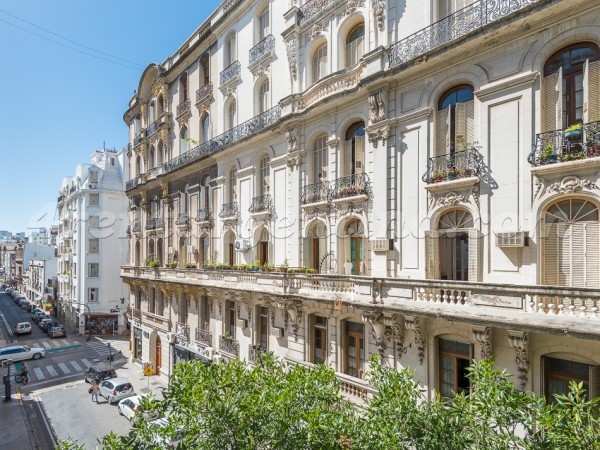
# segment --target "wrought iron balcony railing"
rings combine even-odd
[[[259,42],[259,43],[249,50],[249,63],[252,64],[268,53],[275,49],[275,39],[273,35],[269,35]]]
[[[362,173],[336,179],[333,187],[331,190],[330,198],[333,200],[358,196],[363,195],[369,196],[371,191],[370,182],[367,173]]]
[[[212,333],[209,331],[204,330],[197,328],[195,334],[195,340],[205,345],[212,346]]]
[[[126,186],[125,190],[128,191],[135,188],[139,184],[140,178],[140,176],[137,176],[131,179],[126,182]]]
[[[196,103],[200,102],[206,98],[211,96],[213,92],[213,85],[210,81],[196,91]]]
[[[169,120],[168,116],[171,114],[164,112],[159,115],[159,116],[155,121],[146,128],[146,136],[149,137],[153,134],[159,129],[161,125],[166,124],[168,125],[169,121]]]
[[[189,112],[191,108],[191,103],[190,99],[186,99],[177,106],[176,111],[177,116],[180,116],[187,112]]]
[[[481,163],[481,156],[477,150],[473,148],[466,150],[429,158],[426,172],[422,177],[423,181],[429,184],[456,179],[468,178],[474,176],[478,176],[480,171]]]
[[[528,162],[534,166],[547,165],[570,161],[600,157],[600,121],[596,121],[580,125],[573,126],[566,129],[537,134],[534,148],[528,157]]]
[[[195,220],[197,222],[206,222],[211,220],[212,218],[211,212],[209,208],[203,208],[198,210]]]
[[[151,230],[162,229],[164,226],[164,220],[161,218],[149,218],[145,227],[146,230]]]
[[[241,70],[241,65],[239,61],[236,61],[223,70],[220,74],[220,86],[225,84],[236,76],[240,76]]]
[[[239,215],[239,211],[237,202],[233,202],[229,203],[226,203],[222,205],[221,212],[219,213],[219,217],[223,219],[224,218],[238,217]]]
[[[480,0],[391,45],[388,50],[389,67],[393,68],[468,34],[488,24],[499,20],[542,0]],[[317,0],[312,0],[311,3]]]
[[[130,225],[130,231],[135,233],[141,231],[141,221],[138,219],[134,219],[132,223]]]
[[[170,172],[188,164],[205,158],[214,154],[226,146],[250,136],[276,123],[281,118],[281,106],[275,106],[267,111],[235,127],[204,143],[199,145],[171,160],[165,163],[163,173]]]
[[[260,213],[267,212],[272,213],[274,209],[272,198],[270,194],[259,196],[253,198],[251,204],[249,208],[249,213]]]
[[[305,24],[309,21],[314,17],[323,12],[327,8],[339,0],[310,0],[301,7],[299,13],[298,25],[301,26]]]
[[[144,138],[145,134],[144,135],[144,130],[142,130],[134,137],[133,146],[136,147],[140,144],[142,139]]]
[[[190,220],[188,214],[184,212],[183,213],[179,213],[179,214],[176,220],[176,225],[181,226],[188,225],[190,224]]]
[[[239,341],[223,336],[219,336],[219,349],[222,351],[235,356],[239,356]]]
[[[264,349],[258,345],[249,345],[249,354],[248,358],[250,362],[256,362],[260,355],[267,352],[269,350]]]
[[[329,201],[331,190],[331,183],[328,181],[325,181],[306,186],[303,189],[300,198],[301,205],[305,205],[309,204],[325,202]]]
[[[176,335],[179,339],[180,338],[187,340],[189,339],[189,325],[185,323],[180,322],[176,322],[176,329],[175,327]]]

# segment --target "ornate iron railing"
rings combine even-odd
[[[209,221],[212,219],[212,215],[210,209],[208,208],[203,208],[198,210],[195,220],[197,222],[204,222]]]
[[[195,334],[195,339],[196,341],[209,346],[212,346],[212,333],[209,331],[207,331],[197,328]]]
[[[444,181],[456,179],[467,178],[474,176],[478,176],[481,168],[481,156],[475,148],[462,151],[429,158],[426,172],[422,176],[423,181],[429,184]]]
[[[330,197],[332,200],[357,196],[361,195],[365,195],[369,196],[371,191],[370,182],[367,174],[365,172],[361,174],[356,174],[336,179],[333,187],[331,191]]]
[[[258,60],[266,54],[274,50],[275,46],[275,39],[273,35],[268,35],[256,45],[249,50],[249,63],[252,64]]]
[[[227,338],[223,336],[219,336],[219,349],[222,351],[235,356],[239,356],[239,342],[231,338]]]
[[[131,307],[133,306],[128,306],[127,309],[127,314],[130,318],[131,317],[138,319],[141,319],[141,311],[139,308]]]
[[[253,198],[251,204],[249,208],[249,213],[255,213],[268,212],[272,213],[274,209],[272,198],[270,194],[259,196]]]
[[[189,217],[187,213],[183,212],[184,213],[179,213],[179,214],[176,220],[176,225],[181,226],[185,225],[189,225],[190,221]]]
[[[248,358],[250,362],[256,362],[260,355],[267,352],[269,350],[264,349],[258,345],[249,345],[249,354]]]
[[[299,13],[298,25],[301,26],[305,24],[318,14],[320,14],[327,8],[339,0],[310,0],[301,7]]]
[[[181,116],[183,114],[187,112],[191,109],[191,103],[190,99],[186,99],[177,106],[176,111],[177,116]]]
[[[209,96],[212,95],[213,89],[213,85],[210,81],[196,91],[196,102],[199,102]]]
[[[549,132],[537,134],[534,147],[528,158],[528,162],[534,166],[547,165],[569,161],[600,157],[600,121],[583,124],[579,127],[575,126],[570,129],[557,130]]]
[[[185,323],[177,322],[176,321],[176,326],[175,330],[176,334],[177,337],[185,339],[189,339],[189,325]]]
[[[222,205],[221,212],[219,213],[219,217],[221,218],[225,218],[238,217],[239,215],[239,211],[237,202],[233,202],[229,203],[226,203]]]
[[[241,65],[239,61],[236,61],[223,70],[220,74],[220,85],[223,85],[233,78],[240,75],[241,71]]]
[[[329,201],[331,190],[331,183],[328,181],[324,181],[318,183],[309,185],[304,187],[300,197],[300,201],[302,205],[324,202]]]
[[[165,163],[163,173],[170,172],[190,163],[207,157],[217,152],[227,145],[231,144],[254,134],[263,129],[275,124],[281,116],[281,106],[275,106],[267,111],[235,127],[204,143],[199,145],[171,160]]]
[[[125,190],[128,191],[135,188],[139,183],[140,179],[140,177],[139,175],[131,179],[126,182],[126,186]]]
[[[161,218],[149,218],[145,227],[146,230],[151,230],[162,229],[164,226],[164,220]]]
[[[136,147],[141,143],[141,141],[144,137],[144,130],[142,130],[134,137],[133,146]]]
[[[141,221],[138,219],[134,219],[130,226],[131,232],[140,232],[141,230]]]
[[[531,5],[537,3],[542,0],[480,0],[391,45],[388,50],[389,64],[391,69],[470,33],[492,22],[499,20]]]

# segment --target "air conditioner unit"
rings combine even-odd
[[[248,243],[245,241],[241,239],[239,239],[235,241],[234,246],[236,250],[242,252],[246,252],[249,248]]]
[[[283,338],[284,336],[284,329],[280,327],[272,327],[272,335],[273,335],[278,338]]]
[[[246,319],[237,319],[237,326],[241,328],[241,329],[245,329],[248,328],[248,320]]]
[[[523,231],[518,231],[516,232],[502,232],[496,234],[496,243],[497,247],[508,248],[517,248],[526,246],[528,238],[527,233]]]
[[[168,254],[174,254],[175,252],[175,251],[174,247],[168,247]]]
[[[372,241],[371,242],[372,250],[375,252],[386,252],[393,248],[392,245],[393,240],[387,239],[376,239]]]
[[[167,333],[167,341],[170,343],[174,343],[176,338],[176,337],[175,333]]]
[[[89,184],[89,189],[96,189],[96,184]]]
[[[188,245],[187,248],[187,252],[190,253],[194,253],[196,250],[194,246],[190,245]]]

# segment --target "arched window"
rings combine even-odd
[[[136,176],[138,176],[142,174],[142,164],[141,157],[139,154],[136,159]]]
[[[308,234],[308,238],[306,239],[304,252],[305,256],[305,266],[312,268],[318,273],[322,270],[327,270],[327,264],[322,260],[327,253],[327,230],[325,224],[321,222],[317,222],[312,225]],[[320,267],[323,262],[324,267]]]
[[[440,98],[438,103],[437,120],[437,146],[436,151],[437,155],[450,154],[454,154],[456,151],[467,150],[469,145],[474,141],[474,100],[473,87],[469,85],[459,85],[445,92]]]
[[[164,100],[162,94],[159,94],[157,98],[156,106],[158,107],[156,109],[157,113],[157,117],[158,117],[162,114],[164,110],[163,108],[164,104]]]
[[[600,396],[600,367],[596,365],[564,358],[562,354],[554,356],[546,355],[542,356],[541,362],[543,378],[543,393],[548,403],[552,404],[556,402],[556,395],[568,395],[570,391],[570,382],[574,381],[582,384],[586,394],[585,396],[587,400]]]
[[[186,128],[185,126],[181,128],[180,133],[180,154],[182,154],[188,151],[189,149],[189,135],[187,127]]]
[[[229,182],[228,197],[229,203],[232,203],[237,201],[237,170],[235,167],[230,170],[229,177]]]
[[[225,38],[224,53],[224,67],[226,68],[232,64],[237,60],[236,49],[236,36],[234,32],[232,32]]]
[[[315,83],[327,75],[327,45],[328,44],[324,43],[315,50],[313,54],[312,61],[312,82]]]
[[[315,140],[313,150],[313,182],[317,183],[328,180],[328,156],[327,135],[325,134],[320,136]]]
[[[590,201],[573,198],[554,203],[547,209],[544,215],[543,252],[543,284],[559,286],[600,288],[600,226],[598,206]]]
[[[151,124],[156,120],[155,113],[155,102],[153,101],[151,101],[149,105],[148,114],[148,123]]]
[[[544,67],[544,125],[545,131],[565,128],[577,123],[587,122],[600,116],[600,96],[597,84],[600,77],[600,53],[597,44],[586,42],[568,46],[554,53],[547,61]],[[586,103],[588,108],[584,110]]]
[[[236,116],[237,110],[236,103],[235,99],[232,99],[229,103],[227,107],[226,116],[226,125],[227,129],[229,129],[233,128],[236,124]]]
[[[211,137],[210,128],[210,115],[206,114],[202,116],[201,121],[201,134],[202,132],[201,141],[202,143],[209,141]]]
[[[257,42],[259,42],[266,38],[270,33],[269,9],[267,6],[258,16],[258,33],[257,38],[258,38]]]
[[[149,168],[154,168],[156,159],[155,158],[155,147],[152,145],[151,145],[148,151],[148,160]]]
[[[188,99],[189,98],[188,91],[188,80],[187,73],[184,72],[180,77],[179,80],[179,102],[182,103]]]
[[[160,165],[164,162],[165,158],[162,140],[158,142],[157,151],[157,164]]]
[[[260,162],[259,174],[258,187],[259,195],[264,195],[269,194],[270,189],[269,170],[270,170],[269,165],[269,156],[264,156]]]
[[[363,55],[364,39],[364,35],[365,31],[363,22],[353,28],[348,34],[346,40],[346,68],[357,64],[360,59]]]
[[[266,111],[270,108],[270,99],[269,90],[270,86],[269,84],[269,80],[267,79],[260,85],[258,103],[259,107],[257,112],[260,114]]]
[[[269,234],[267,229],[263,228],[261,232],[259,237],[258,248],[258,259],[261,266],[269,262]]]
[[[341,168],[342,176],[348,176],[365,173],[365,154],[364,143],[365,137],[364,122],[360,121],[350,126],[346,132],[345,139],[344,153],[341,161],[342,165]]]

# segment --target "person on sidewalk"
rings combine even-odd
[[[98,403],[99,387],[98,382],[94,380],[90,389],[92,401],[96,400],[96,403]]]

